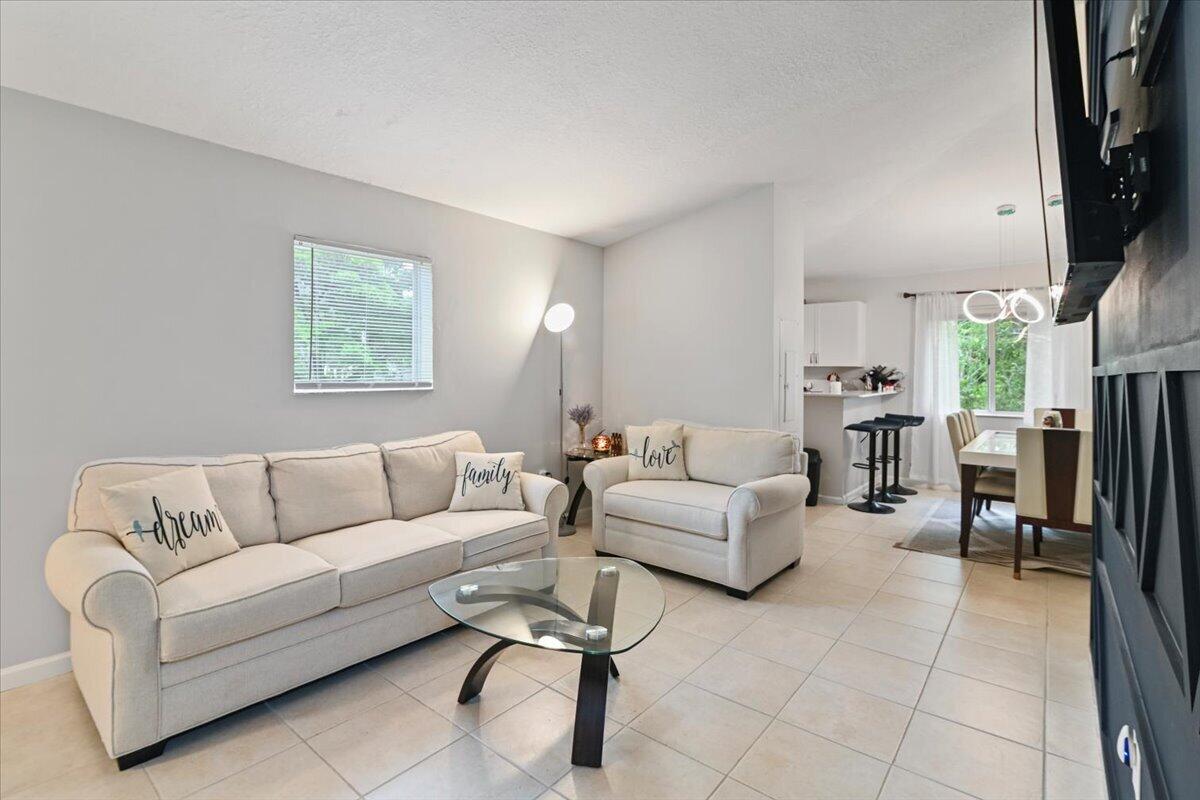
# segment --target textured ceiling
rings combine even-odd
[[[1017,202],[1016,260],[1038,261],[1041,231],[1032,134],[1032,11],[1027,2],[633,3],[120,2],[54,3],[4,2],[0,7],[0,83],[14,88],[589,242],[606,245],[701,205],[763,182],[798,181],[810,203],[805,219],[808,274],[901,274],[983,266],[996,261],[996,204]],[[1050,121],[1044,129],[1050,193],[1059,189]]]

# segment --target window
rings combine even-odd
[[[432,264],[426,259],[296,238],[294,242],[294,392],[307,392],[432,388]]]
[[[958,329],[961,407],[969,410],[1022,413],[1024,409],[1026,349],[1025,324],[1009,319],[985,325],[963,319],[958,322]]]

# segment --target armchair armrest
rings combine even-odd
[[[807,476],[796,474],[782,474],[743,484],[735,489],[728,502],[728,514],[743,520],[748,521],[772,514],[803,503],[809,491],[810,485]]]
[[[568,491],[566,486],[558,480],[534,473],[521,472],[521,492],[527,511],[546,516],[549,526],[549,542],[543,550],[544,557],[553,557],[557,551],[556,546],[560,519],[568,504]]]
[[[70,614],[72,664],[76,678],[109,756],[117,757],[154,744],[159,740],[159,611],[156,585],[147,570],[109,534],[87,531],[66,533],[52,544],[45,562],[45,578],[54,596]]]
[[[591,494],[592,514],[592,537],[594,548],[602,553],[605,548],[605,524],[604,495],[607,488],[628,481],[630,457],[626,455],[603,458],[587,464],[583,472],[583,479]]]

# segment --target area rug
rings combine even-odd
[[[1088,534],[1044,528],[1040,557],[1033,557],[1032,529],[1028,525],[1025,529],[1025,543],[1021,569],[1055,569],[1079,575],[1091,576],[1092,537]],[[968,560],[1012,567],[1015,520],[1012,504],[994,502],[992,511],[986,509],[973,521]],[[916,530],[908,534],[902,542],[895,544],[897,548],[959,558],[960,504],[959,500],[943,500]]]

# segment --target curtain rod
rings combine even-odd
[[[966,290],[957,290],[950,293],[960,295],[965,295],[970,294],[976,291],[989,291],[997,293],[1002,293],[1008,291],[1007,289],[987,289],[983,290],[975,289],[970,289]],[[927,292],[903,292],[901,296],[905,299],[911,299],[921,295],[937,294],[940,292],[932,291]],[[1031,286],[1029,287],[1019,287],[1021,288],[1037,290],[1038,289],[1047,289],[1047,286]]]

